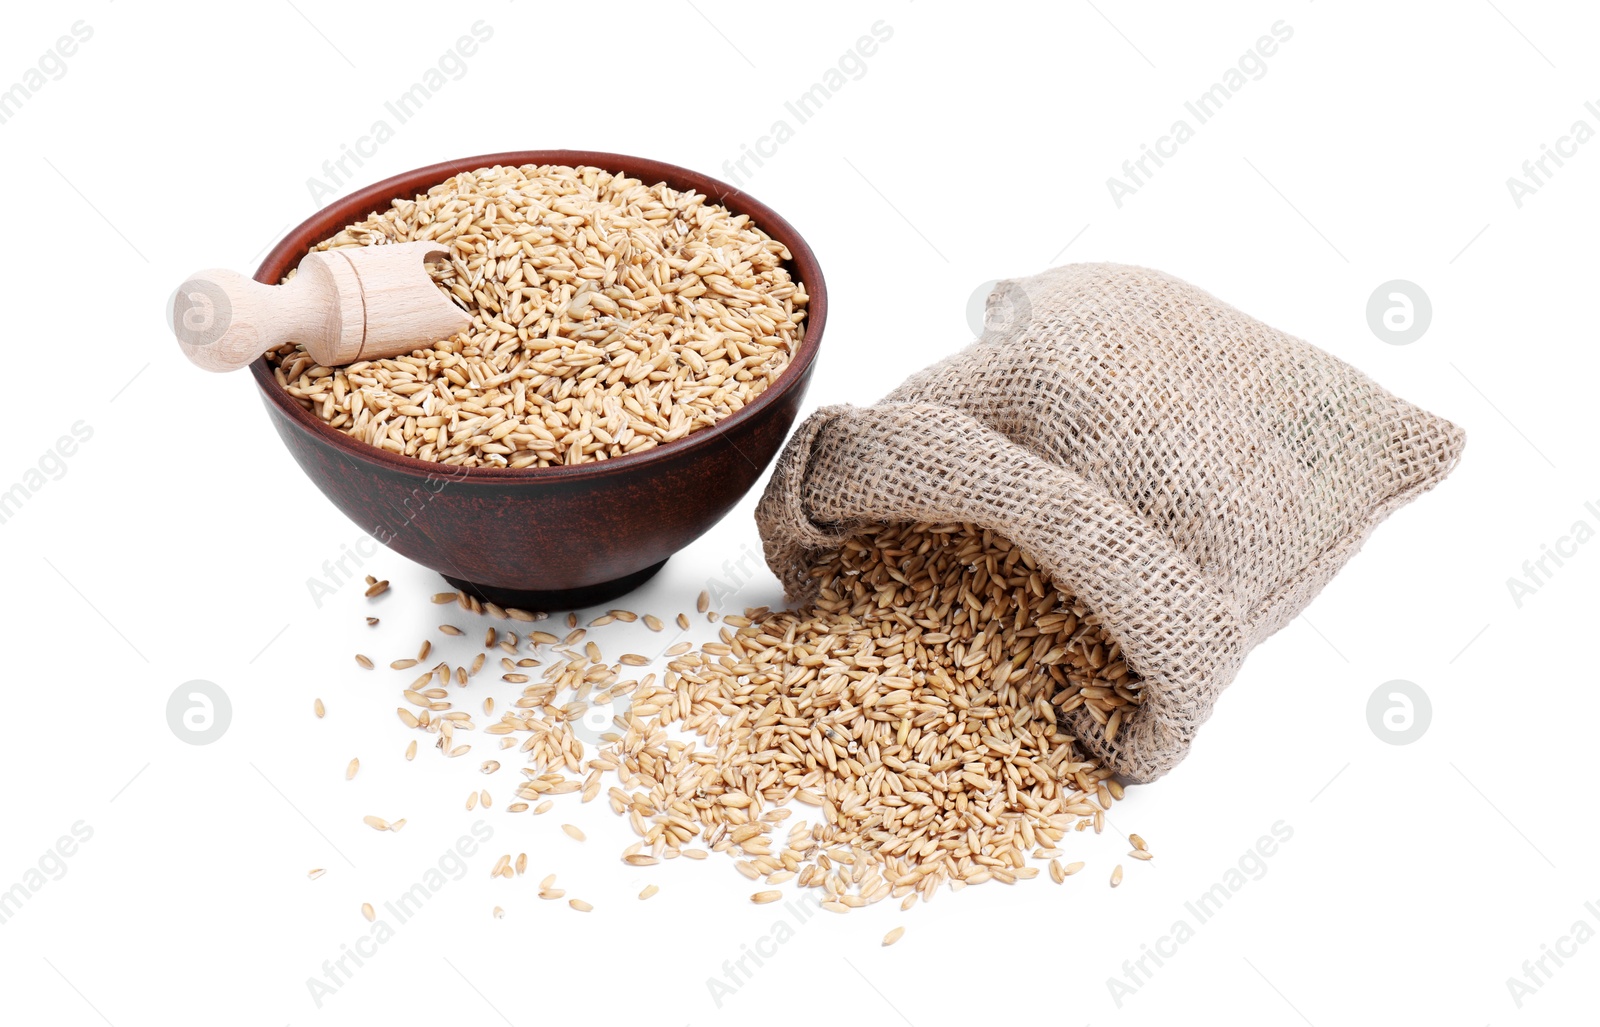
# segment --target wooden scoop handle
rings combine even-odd
[[[341,248],[308,254],[289,284],[267,286],[223,268],[195,273],[178,290],[171,314],[179,346],[193,363],[212,372],[243,368],[269,349],[297,341],[323,366],[339,366],[362,360],[400,355],[452,336],[472,323],[470,317],[441,293],[423,266],[430,256],[448,253],[444,245],[427,242]]]

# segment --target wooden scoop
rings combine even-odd
[[[422,242],[338,248],[308,254],[289,283],[276,286],[264,285],[232,271],[216,269],[196,273],[179,288],[173,303],[172,322],[180,347],[193,363],[210,371],[226,371],[244,367],[268,350],[290,342],[300,343],[314,360],[328,367],[407,353],[453,335],[469,326],[472,319],[441,292],[426,272],[425,260],[449,252],[437,242]]]

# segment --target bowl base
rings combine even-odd
[[[457,589],[486,602],[491,602],[503,608],[515,608],[533,612],[549,612],[577,609],[613,600],[631,591],[654,576],[666,564],[665,560],[637,572],[602,583],[565,590],[522,590],[475,584],[443,574],[444,579]]]

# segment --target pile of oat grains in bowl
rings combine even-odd
[[[1142,685],[1090,610],[1052,584],[1023,550],[989,530],[954,523],[865,526],[816,566],[817,598],[800,609],[719,615],[702,592],[695,613],[720,626],[716,642],[671,641],[692,628],[687,611],[669,618],[619,608],[555,627],[544,612],[502,609],[463,593],[439,593],[433,601],[493,619],[475,656],[441,660],[399,689],[398,720],[449,759],[482,749],[485,736],[502,754],[477,766],[487,776],[513,766],[519,773],[506,814],[545,814],[562,801],[605,801],[638,835],[620,858],[633,868],[723,852],[743,876],[760,884],[751,901],[776,901],[783,885],[819,890],[822,908],[841,913],[892,898],[905,908],[975,883],[1024,881],[1045,871],[1059,885],[1086,865],[1070,856],[1070,833],[1105,830],[1107,811],[1124,790],[1063,728],[1060,715],[1084,707],[1110,738],[1142,699]],[[668,642],[657,657],[604,651],[607,629],[638,623]],[[390,666],[411,676],[432,654],[432,639]],[[508,878],[524,872],[528,858],[506,853],[493,872]],[[491,790],[480,785],[467,796],[467,808],[492,805]],[[568,897],[552,875],[540,883],[541,899]],[[476,633],[446,622],[440,644]],[[1150,860],[1147,844],[1134,833],[1129,858]],[[498,671],[499,685],[480,683],[483,670]],[[1124,879],[1120,862],[1108,874],[1113,888]],[[594,907],[575,895],[567,903],[585,913]]]
[[[278,384],[316,417],[359,440],[397,454],[458,466],[526,468],[576,464],[645,451],[714,424],[750,403],[785,371],[803,336],[808,294],[784,265],[791,253],[749,220],[702,196],[591,167],[497,166],[460,173],[412,199],[403,199],[317,245],[316,250],[432,240],[449,251],[449,259],[428,265],[436,284],[472,317],[470,328],[408,355],[329,368],[319,365],[297,344],[268,353]]]

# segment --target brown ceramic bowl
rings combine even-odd
[[[452,161],[398,175],[332,203],[292,230],[266,257],[254,278],[276,284],[319,241],[404,197],[412,197],[460,172],[498,164],[583,164],[700,193],[753,221],[790,250],[789,268],[811,295],[803,340],[786,371],[751,404],[712,426],[642,453],[582,465],[534,469],[455,468],[379,450],[328,426],[297,403],[278,385],[265,357],[250,365],[271,420],[296,461],[322,492],[356,524],[393,550],[442,574],[451,584],[492,602],[529,609],[563,609],[599,603],[623,594],[651,577],[670,556],[708,530],[754,485],[784,440],[802,402],[825,326],[828,302],[823,277],[810,247],[784,218],[745,193],[710,177],[663,162],[612,153],[549,150],[500,153]]]

